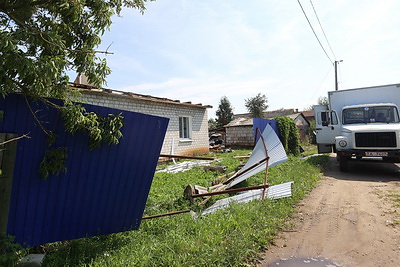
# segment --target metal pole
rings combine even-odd
[[[343,62],[343,60],[336,61],[336,59],[334,63],[335,67],[335,90],[338,91],[338,87],[337,72],[337,66],[339,62]]]
[[[268,174],[269,160],[268,149],[267,149],[265,141],[260,129],[258,127],[257,130],[259,132],[265,151],[267,160],[266,163],[266,172],[264,180],[264,185],[266,185],[267,184]],[[262,200],[264,200],[265,196],[266,187],[265,186],[263,192],[262,196]]]
[[[180,211],[172,212],[161,214],[154,215],[150,216],[142,217],[142,220],[155,218],[169,216],[179,214],[186,213],[191,211],[189,208],[188,210],[184,210]]]
[[[233,175],[233,176],[223,183],[224,185],[228,185],[234,181],[238,176],[248,172],[253,169],[257,167],[261,164],[269,159],[270,158],[265,158],[251,166],[247,169],[243,171],[240,170]]]
[[[208,192],[210,193],[196,194],[192,195],[193,198],[208,196],[218,195],[222,194],[239,192],[252,190],[261,189],[269,187],[269,185],[260,185],[256,186],[252,186],[243,188],[230,189],[222,191]]]
[[[337,65],[338,61],[336,61],[334,62],[335,66],[335,89],[337,92],[338,88],[337,75]]]

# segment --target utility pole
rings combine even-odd
[[[335,67],[335,88],[336,92],[338,90],[338,86],[337,73],[337,66],[339,62],[343,62],[343,60],[336,61],[336,59],[334,63]]]

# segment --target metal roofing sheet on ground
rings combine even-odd
[[[202,215],[214,212],[219,209],[228,207],[231,202],[246,203],[256,199],[261,199],[264,191],[264,189],[256,189],[258,190],[253,190],[243,193],[239,194],[235,196],[223,199],[217,201],[211,206],[203,211]],[[271,186],[265,190],[265,197],[271,199],[277,199],[286,197],[290,197],[292,195],[291,191],[291,187],[293,183],[293,181],[287,182],[282,184]]]

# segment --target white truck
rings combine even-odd
[[[316,137],[319,153],[325,153],[336,152],[341,171],[347,171],[348,167],[347,163],[350,159],[359,160],[368,158],[370,160],[378,159],[384,162],[400,162],[400,124],[399,117],[400,95],[400,84],[387,85],[361,88],[334,91],[328,92],[329,106],[318,105],[314,106],[314,111],[316,122]]]

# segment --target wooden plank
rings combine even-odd
[[[17,141],[11,142],[4,145],[4,150],[1,151],[2,156],[1,167],[2,172],[0,176],[0,233],[7,233],[8,218],[9,212],[12,187],[14,168],[16,153]],[[8,140],[17,137],[17,134],[9,134],[1,133],[0,135],[2,140]]]
[[[188,156],[176,155],[170,155],[164,154],[160,154],[160,157],[174,158],[183,159],[191,159],[208,160],[215,160],[215,158],[207,157]]]

